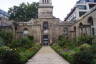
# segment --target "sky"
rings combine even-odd
[[[53,14],[56,18],[60,18],[61,20],[65,20],[64,19],[71,10],[75,5],[77,0],[52,0],[52,3],[54,7],[53,10]],[[1,0],[0,3],[0,9],[5,10],[3,11],[8,11],[9,8],[15,6],[13,5],[17,5],[17,7],[20,3],[25,2],[25,3],[29,2],[30,3],[35,2],[39,2],[39,0]]]

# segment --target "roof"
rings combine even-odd
[[[75,11],[76,7],[74,7],[67,16],[64,21],[66,21],[73,12]]]

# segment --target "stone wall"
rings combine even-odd
[[[95,34],[93,35],[96,35],[96,26],[95,28],[96,24],[96,10],[93,10],[87,13],[81,17],[80,18],[79,20],[78,20],[73,24],[69,27],[69,31],[70,29],[69,34],[71,37],[72,38],[77,37],[81,35],[81,33],[83,30],[83,34],[92,35],[92,28],[94,28],[94,32]],[[91,26],[89,26],[91,25],[87,22],[91,20],[87,20],[91,17],[93,20],[93,24],[95,25]],[[82,31],[81,30],[79,26],[81,22],[84,26],[85,25],[85,28],[83,27]],[[76,32],[75,34],[74,27],[76,27]]]
[[[40,18],[38,19],[33,19],[28,22],[24,23],[22,21],[21,25],[20,22],[18,28],[17,32],[23,34],[24,27],[25,28],[27,28],[29,32],[28,35],[30,35],[34,36],[35,42],[37,42],[42,43],[42,39],[43,35],[48,35],[50,44],[54,43],[55,41],[56,43],[56,39],[57,40],[59,36],[63,34],[63,30],[64,28],[62,24],[61,26],[59,21],[61,21],[57,18]],[[44,22],[48,22],[48,32],[49,33],[45,34],[43,28],[43,24]],[[21,34],[19,37],[22,36]]]

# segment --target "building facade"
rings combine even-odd
[[[71,38],[75,38],[81,35],[88,35],[95,36],[96,34],[96,6],[93,8],[88,12],[81,17],[80,18],[80,19],[73,24],[71,24],[71,26],[69,28],[69,35]]]
[[[62,31],[64,31],[63,27],[64,28],[63,24],[62,26],[60,21],[59,18],[55,18],[53,15],[53,10],[52,1],[50,0],[41,0],[39,1],[38,14],[38,18],[37,19],[33,19],[27,22],[20,22],[18,23],[19,25],[17,29],[17,33],[20,35],[26,36],[24,35],[30,35],[34,36],[35,43],[36,42],[40,42],[42,44],[51,44],[55,42],[56,42],[56,41],[60,35],[61,35],[65,32]]]
[[[89,11],[96,5],[96,1],[94,0],[79,0],[76,4],[75,6],[67,16],[65,19],[65,21],[72,22],[74,22],[80,19],[80,17]]]
[[[12,23],[10,22],[8,18],[9,16],[10,15],[6,12],[0,9],[0,31],[2,29],[6,30],[4,29],[8,30],[8,28],[11,32],[12,27]]]

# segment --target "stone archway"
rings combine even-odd
[[[43,45],[49,45],[49,36],[47,35],[43,35],[42,42]]]
[[[94,29],[95,28],[91,26],[94,26],[93,19],[93,18],[94,17],[90,16],[87,21],[90,26],[90,34],[93,35],[95,34]]]
[[[28,36],[29,32],[28,28],[24,28],[23,30],[23,34],[24,36]]]
[[[80,22],[79,25],[79,32],[82,36],[83,32],[83,23]]]
[[[48,34],[49,30],[49,25],[47,21],[43,22],[43,31],[42,40],[42,44],[45,45],[49,45],[50,42],[49,37],[49,32]]]

